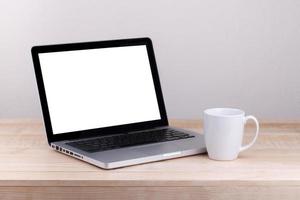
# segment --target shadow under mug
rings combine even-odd
[[[246,116],[244,111],[239,109],[231,108],[212,108],[204,111],[204,136],[207,150],[209,158],[215,160],[233,160],[237,158],[239,153],[251,147],[255,142],[257,138],[259,130],[259,124],[257,119],[253,115]],[[248,119],[254,120],[256,127],[256,131],[255,136],[249,144],[242,146],[242,142],[244,133],[244,126]]]

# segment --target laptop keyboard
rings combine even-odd
[[[150,131],[131,133],[119,135],[107,136],[99,138],[95,138],[91,139],[72,142],[66,143],[71,146],[90,153],[102,151],[115,149],[124,147],[140,145],[153,143],[164,142],[182,139],[191,138],[195,136],[175,130],[166,128],[167,129],[162,129]]]

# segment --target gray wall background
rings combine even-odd
[[[41,117],[41,112],[30,52],[31,45],[74,42],[148,36],[153,39],[168,114],[170,118],[199,118],[204,108],[226,106],[243,108],[247,113],[256,115],[262,119],[282,120],[287,119],[300,119],[300,0],[192,0],[188,1],[162,0],[145,1],[141,0],[84,0],[80,1],[70,0],[0,0],[0,118],[20,118],[24,117],[37,118]]]

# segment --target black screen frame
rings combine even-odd
[[[163,126],[168,126],[168,120],[167,116],[162,92],[157,68],[153,47],[151,39],[146,37],[144,38],[138,38],[124,39],[104,41],[60,44],[51,45],[35,46],[31,48],[31,51],[38,90],[40,99],[45,127],[48,140],[48,143],[65,140],[77,139],[97,136],[102,135],[123,133],[126,132],[143,130]],[[54,134],[53,133],[47,100],[43,79],[41,68],[38,55],[40,53],[45,53],[65,51],[83,50],[88,49],[106,48],[113,47],[134,46],[137,45],[146,45],[150,65],[155,89],[158,104],[161,118],[160,120],[155,120],[135,123],[113,126],[101,128],[97,128],[64,133]]]

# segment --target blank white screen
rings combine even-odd
[[[53,132],[55,134],[97,128],[155,120],[161,119],[148,57],[147,50],[145,45],[133,46],[95,49],[44,53],[39,54],[40,63],[42,72],[50,116]]]

